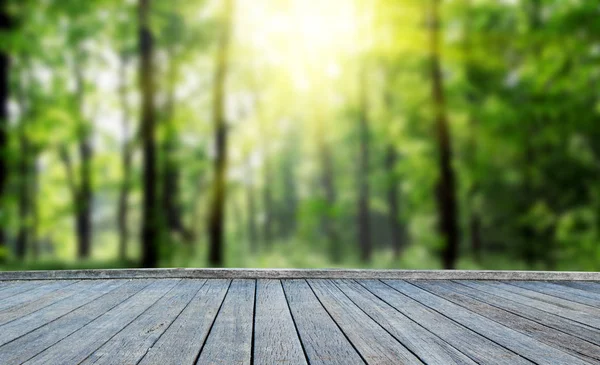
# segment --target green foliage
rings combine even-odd
[[[437,232],[436,191],[439,174],[431,86],[427,13],[430,0],[257,0],[236,2],[231,58],[225,93],[229,151],[226,265],[248,267],[321,267],[438,268],[444,241]],[[460,210],[460,268],[600,270],[600,9],[594,1],[545,0],[541,1],[453,0],[441,2],[442,68]],[[140,255],[139,232],[142,194],[139,131],[139,106],[137,2],[110,0],[48,0],[10,2],[10,13],[17,22],[14,31],[0,33],[0,50],[11,56],[9,143],[7,149],[10,176],[0,224],[8,231],[8,246],[0,246],[2,269],[133,266]],[[169,216],[160,217],[161,266],[206,266],[208,208],[214,156],[212,89],[215,77],[216,46],[223,26],[218,1],[152,1],[151,26],[155,42],[157,143],[161,198],[172,193],[181,217],[179,229],[169,225]],[[73,221],[81,200],[72,188],[81,185],[83,168],[90,165],[93,193],[93,252],[91,261],[74,262],[77,241]],[[374,257],[369,264],[359,261],[358,216],[359,180],[363,173],[367,176]],[[124,185],[128,190],[129,261],[114,261],[119,252],[118,204]],[[367,118],[368,171],[360,171],[361,144],[359,120]],[[22,226],[28,228],[27,255],[23,262],[14,259],[16,239]],[[400,258],[393,255],[392,221],[405,233]],[[473,218],[480,220],[481,254],[474,248]],[[391,218],[390,189],[397,187],[399,211]],[[93,149],[91,161],[86,161],[80,150],[87,137]],[[166,174],[175,174],[176,190],[164,192]],[[128,147],[132,150],[129,171],[122,164]],[[332,259],[332,247],[341,251],[338,263]],[[398,155],[389,166],[390,149]]]

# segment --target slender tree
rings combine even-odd
[[[133,141],[131,138],[131,128],[130,124],[131,112],[127,96],[127,71],[128,57],[122,53],[120,65],[120,79],[119,96],[121,104],[122,116],[122,128],[123,140],[121,148],[121,162],[123,177],[120,185],[117,218],[117,223],[119,234],[119,256],[121,260],[126,260],[128,248],[129,234],[128,218],[129,214],[128,204],[132,181],[132,171]]]
[[[359,88],[360,98],[359,102],[360,106],[359,118],[359,135],[360,143],[359,147],[358,180],[358,236],[361,261],[365,263],[369,262],[371,258],[372,248],[370,226],[370,199],[369,172],[370,136],[368,116],[367,75],[366,67],[363,65],[360,72],[360,79]]]
[[[253,176],[253,171],[251,163],[251,159],[249,156],[246,163],[246,175],[249,180],[246,185],[246,199],[247,215],[246,213],[247,223],[248,238],[250,245],[250,249],[252,253],[256,253],[258,250],[258,231],[256,222],[257,222],[254,181]]]
[[[316,135],[317,146],[320,162],[320,178],[326,205],[325,213],[322,218],[322,222],[323,230],[329,242],[329,255],[331,260],[335,263],[339,263],[342,258],[342,250],[341,243],[335,220],[334,212],[337,202],[337,194],[335,184],[335,179],[333,157],[330,145],[325,136],[325,127],[323,122],[319,119]]]
[[[475,173],[478,168],[477,154],[478,148],[478,141],[479,121],[476,115],[476,111],[480,104],[481,99],[475,89],[476,85],[476,72],[472,52],[472,39],[474,31],[473,26],[473,16],[471,0],[464,0],[465,10],[465,33],[464,50],[465,70],[468,87],[466,95],[468,103],[468,113],[470,132],[470,137],[468,143],[468,151],[470,166]],[[470,212],[469,221],[469,226],[470,246],[473,257],[476,262],[481,262],[482,248],[481,225],[481,213],[479,203],[481,193],[479,181],[475,180],[469,188],[468,194],[467,198]]]
[[[19,154],[19,158],[17,171],[18,179],[18,206],[19,226],[15,244],[15,255],[22,261],[25,257],[30,236],[30,219],[31,197],[30,180],[32,147],[27,132],[28,124],[30,121],[32,104],[26,101],[25,87],[23,84],[31,80],[25,80],[25,75],[26,71],[21,71],[21,78],[18,83],[17,93],[17,98],[21,112],[18,128]]]
[[[3,248],[6,244],[6,237],[5,224],[7,212],[5,201],[5,190],[8,178],[9,161],[7,152],[8,146],[8,126],[9,112],[8,108],[9,92],[10,60],[10,56],[9,51],[5,45],[0,48],[0,260],[3,259],[4,252]],[[9,33],[13,27],[13,23],[8,8],[8,0],[0,0],[0,34],[4,35]]]
[[[445,269],[455,269],[457,257],[458,259],[459,231],[457,220],[458,212],[455,184],[455,175],[452,163],[452,145],[446,109],[443,77],[441,69],[441,49],[440,40],[441,36],[440,5],[440,0],[431,0],[429,11],[429,32],[431,89],[434,108],[435,127],[439,156],[439,179],[437,187],[437,200],[440,235],[444,243],[442,255],[442,262]]]
[[[395,259],[399,259],[404,245],[403,228],[400,222],[399,186],[399,182],[395,170],[398,159],[398,153],[395,146],[391,143],[387,146],[384,163],[388,176],[387,187],[388,213],[391,239]]]
[[[66,170],[74,208],[75,230],[77,241],[77,256],[81,259],[88,258],[91,253],[92,231],[92,206],[93,202],[92,179],[92,169],[93,149],[92,145],[93,125],[89,122],[84,114],[84,105],[86,98],[85,82],[83,75],[82,65],[87,56],[84,51],[76,51],[73,69],[76,87],[73,97],[76,123],[75,128],[79,165],[77,171],[67,144],[63,143],[60,147],[60,155]]]
[[[222,266],[224,262],[224,254],[225,239],[224,235],[225,223],[226,178],[227,174],[227,122],[225,118],[225,87],[228,70],[229,58],[229,47],[232,28],[234,0],[224,0],[223,17],[223,26],[219,42],[217,53],[213,93],[213,120],[215,135],[215,147],[216,154],[214,162],[214,171],[212,193],[212,199],[210,207],[208,227],[209,235],[209,242],[208,263],[213,266]]]
[[[139,0],[138,7],[140,64],[139,69],[139,77],[141,93],[141,136],[143,148],[143,209],[141,227],[142,257],[142,267],[156,267],[158,259],[159,229],[159,214],[157,180],[157,173],[155,125],[155,84],[154,80],[155,70],[153,60],[154,41],[150,25],[151,0]]]

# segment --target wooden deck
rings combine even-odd
[[[227,270],[119,270],[101,271],[0,273],[0,364],[215,364],[567,364],[600,364],[600,276],[593,273],[430,272],[382,271]]]

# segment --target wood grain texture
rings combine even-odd
[[[25,364],[75,364],[81,362],[141,314],[176,285],[178,280],[158,280],[153,283],[138,293],[94,320],[41,353],[29,360]]]
[[[45,280],[30,280],[32,281],[26,280],[28,281],[7,281],[1,282],[4,284],[0,291],[0,301],[10,297],[17,294],[31,290],[42,284],[48,282]]]
[[[323,307],[305,280],[285,280],[283,283],[285,294],[301,340],[310,364],[332,364],[348,365],[365,363],[358,353]]]
[[[26,305],[39,299],[47,294],[50,294],[55,291],[67,287],[76,283],[76,281],[66,280],[64,281],[52,281],[39,284],[30,290],[11,296],[0,301],[0,311],[2,311],[15,307]]]
[[[481,290],[487,291],[522,304],[545,311],[596,329],[600,329],[600,319],[597,309],[587,306],[580,305],[554,297],[510,285],[497,282],[484,282],[467,281],[466,284]]]
[[[305,356],[285,296],[281,282],[277,280],[261,279],[257,281],[255,324],[254,333],[254,362],[258,364],[308,364]]]
[[[136,364],[146,353],[189,303],[205,282],[205,280],[182,280],[147,310],[124,328],[80,364]]]
[[[577,365],[583,365],[587,363],[574,356],[541,342],[537,341],[532,338],[471,311],[404,281],[393,280],[385,282],[395,289],[444,315],[449,318],[532,361],[542,365],[554,365],[558,363]]]
[[[454,287],[454,291],[468,295],[478,300],[482,301],[520,316],[537,322],[549,327],[556,329],[595,344],[600,345],[600,330],[596,329],[540,309],[526,304],[521,297],[507,298],[511,295],[498,290],[493,287],[483,286],[478,286],[478,282],[464,281],[458,281]]]
[[[127,282],[119,288],[88,303],[51,322],[28,333],[0,347],[0,363],[9,365],[16,364],[20,364],[32,358],[104,314],[149,285],[154,280],[137,280],[134,282]]]
[[[424,364],[421,360],[408,350],[396,339],[375,322],[343,294],[333,283],[320,280],[310,280],[309,284],[322,304],[350,341],[359,352],[368,364]]]
[[[596,293],[573,288],[568,287],[546,282],[514,282],[513,285],[545,294],[557,297],[566,300],[598,308],[600,308],[600,293]]]
[[[291,275],[309,276],[332,275],[330,279],[310,278],[306,279],[150,278],[87,279],[71,277],[64,280],[25,280],[0,282],[0,364],[139,364],[143,365],[216,364],[467,364],[600,364],[600,328],[593,327],[600,321],[599,284],[593,281],[536,281],[452,280],[417,280],[337,278],[344,270],[260,271],[258,275],[272,276]],[[365,277],[387,275],[391,272],[349,270],[350,276]],[[216,270],[222,275],[257,275],[255,270]],[[191,273],[204,275],[212,271],[199,270]],[[147,271],[125,271],[126,276]],[[150,271],[170,275],[173,271]],[[393,272],[402,277],[408,272]]]
[[[238,364],[242,365],[251,364],[254,303],[256,284],[254,280],[242,279],[233,280],[203,348],[196,364]]]
[[[416,281],[411,283],[432,293],[479,314],[495,321],[505,326],[518,331],[540,341],[569,353],[586,361],[600,361],[600,346],[595,345],[576,337],[549,327],[486,303],[464,294],[457,291],[458,284],[436,281]]]
[[[600,283],[598,282],[593,282],[573,281],[557,281],[552,283],[554,283],[554,284],[571,287],[574,288],[589,292],[596,293],[600,293]]]
[[[333,283],[340,288],[348,298],[406,347],[426,363],[430,365],[441,365],[462,364],[475,365],[475,362],[455,348],[421,326],[416,322],[401,313],[388,304],[380,300],[372,293],[359,284],[354,281],[348,280],[337,280]]]
[[[96,286],[100,285],[98,289],[99,290],[108,283],[115,283],[115,281],[91,282],[86,282],[82,281],[46,293],[42,295],[34,297],[19,305],[0,310],[0,325],[4,324],[32,313],[59,302],[68,300],[71,297],[78,293],[85,292],[94,292]]]
[[[0,345],[5,344],[21,336],[47,324],[105,294],[124,284],[124,281],[114,280],[94,283],[88,282],[87,285],[78,288],[79,292],[74,295],[66,295],[64,299],[56,302],[37,311],[28,314],[6,323],[0,326]]]
[[[376,270],[354,269],[210,269],[172,268],[170,269],[125,269],[91,270],[35,271],[0,272],[0,281],[23,280],[68,280],[118,279],[179,278],[214,279],[224,278],[229,279],[389,279],[416,280],[500,280],[589,281],[600,281],[600,272],[555,272],[533,271],[487,271],[465,270]]]
[[[448,318],[415,300],[397,291],[390,291],[390,287],[380,281],[361,281],[360,284],[364,286],[381,300],[387,303],[406,316],[419,324],[468,356],[476,362],[482,364],[532,364],[532,362],[462,325]]]
[[[196,359],[214,321],[228,290],[231,280],[217,279],[206,282],[189,304],[160,338],[148,351],[142,359],[139,365],[170,365],[193,364]]]

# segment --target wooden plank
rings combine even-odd
[[[512,298],[508,298],[512,294],[503,292],[493,287],[479,286],[479,282],[461,281],[457,281],[454,290],[458,293],[466,294],[474,298],[523,317],[564,332],[598,345],[600,344],[600,330],[584,325],[528,305],[523,305],[523,298],[516,296]]]
[[[588,342],[573,336],[546,326],[534,321],[493,306],[456,291],[456,288],[459,284],[437,281],[414,281],[412,284],[450,301],[483,316],[493,320],[505,326],[518,331],[531,337],[539,341],[560,349],[586,361],[600,361],[600,346],[594,345]]]
[[[260,364],[308,364],[305,356],[285,296],[280,280],[259,279],[257,283],[253,355],[254,362]]]
[[[351,301],[331,282],[325,282],[321,279],[308,281],[320,302],[344,333],[366,362],[370,364],[424,364],[421,360],[408,350],[396,339],[375,322]]]
[[[115,290],[75,310],[0,347],[0,363],[4,365],[20,364],[30,359],[81,328],[107,312],[149,285],[154,280],[137,280],[133,282],[129,282]]]
[[[564,280],[579,281],[600,281],[600,273],[594,272],[555,272],[533,271],[486,271],[464,270],[375,270],[353,269],[229,269],[204,269],[179,268],[175,269],[128,269],[94,270],[33,271],[0,272],[0,281],[20,280],[111,279],[184,278],[209,279],[340,279],[393,279],[416,280],[531,280],[560,281]]]
[[[576,303],[566,301],[540,293],[533,292],[528,290],[497,282],[490,283],[484,282],[467,281],[466,284],[478,288],[491,290],[498,295],[512,300],[571,320],[600,330],[600,317],[589,312],[588,309],[597,310],[591,307],[581,305],[582,309],[580,311]]]
[[[69,364],[78,363],[83,360],[141,314],[176,285],[179,280],[158,280],[153,283],[138,293],[78,330],[26,362],[26,364]]]
[[[457,322],[536,363],[542,365],[554,365],[558,363],[576,365],[576,364],[583,365],[587,363],[578,358],[532,338],[480,315],[476,313],[417,287],[407,282],[394,280],[384,282],[406,295],[435,310],[445,316]]]
[[[510,292],[535,300],[535,302],[543,302],[554,305],[577,312],[583,313],[587,313],[600,319],[600,311],[595,307],[579,303],[569,299],[564,299],[558,296],[544,293],[538,290],[534,290],[533,288],[526,288],[519,285],[513,285],[506,282],[490,282],[490,283]],[[600,321],[598,323],[600,326]]]
[[[0,311],[8,309],[14,307],[20,306],[25,304],[36,300],[44,295],[76,283],[76,281],[54,281],[42,283],[41,285],[39,284],[31,290],[28,290],[15,295],[13,295],[0,301]]]
[[[37,281],[33,280],[29,280],[25,281],[0,281],[4,285],[0,289],[0,301],[11,296],[27,290],[31,290],[36,287],[43,283],[47,283],[46,279]]]
[[[230,284],[230,280],[216,279],[207,281],[190,303],[140,361],[139,365],[171,365],[190,364],[194,363],[222,304]]]
[[[600,283],[596,282],[592,282],[570,281],[555,281],[554,284],[571,287],[589,292],[596,293],[600,293]]]
[[[7,323],[16,319],[22,317],[51,305],[57,302],[66,300],[77,293],[90,287],[93,283],[82,281],[58,289],[53,291],[48,292],[44,295],[32,297],[30,301],[25,302],[21,304],[0,310],[0,325]]]
[[[310,364],[315,365],[320,364],[341,365],[364,364],[365,363],[358,353],[323,307],[305,280],[286,280],[282,282],[286,297],[304,349]]]
[[[111,280],[102,282],[84,282],[85,286],[79,288],[80,292],[39,310],[4,324],[0,328],[0,345],[5,344],[38,328],[82,306],[124,284],[124,281]]]
[[[455,322],[406,295],[394,290],[387,285],[379,281],[361,281],[358,282],[380,299],[440,338],[478,363],[483,364],[502,364],[506,365],[519,364],[532,364],[532,362],[490,340],[466,327]]]
[[[254,280],[240,279],[233,281],[225,298],[222,306],[211,329],[196,364],[250,364],[252,355],[252,342],[254,307],[256,283]]]
[[[80,364],[136,364],[146,353],[189,303],[206,281],[202,280],[182,280],[171,290],[148,309],[92,354]],[[188,341],[183,337],[181,340]]]
[[[430,365],[439,365],[464,364],[475,365],[475,362],[455,348],[421,326],[389,305],[378,298],[372,293],[356,282],[348,280],[335,280],[334,282],[354,304],[360,308],[406,347],[426,363]]]
[[[546,282],[514,282],[513,285],[542,293],[593,307],[598,308],[600,307],[600,293],[595,293],[591,292],[550,283]]]

